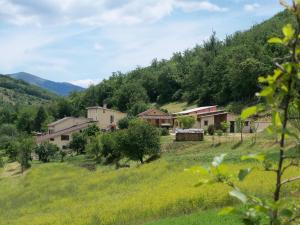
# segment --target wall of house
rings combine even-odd
[[[265,121],[257,121],[259,122],[254,122],[254,125],[257,130],[257,132],[260,132],[264,130],[272,124],[271,122]]]
[[[127,116],[127,114],[117,111],[109,109],[99,108],[90,108],[92,109],[88,109],[88,115],[87,115],[89,119],[93,119],[94,121],[98,121],[97,124],[98,125],[100,129],[107,129],[110,125],[114,125],[116,126],[118,121],[123,118]],[[113,121],[110,119],[113,118]]]
[[[60,149],[64,149],[68,146],[72,139],[72,132],[70,133],[64,134],[62,135],[67,135],[69,136],[69,140],[62,140],[61,135],[58,136],[54,138],[49,140],[50,143],[57,145]]]
[[[55,132],[66,129],[67,128],[80,124],[90,121],[86,118],[82,117],[79,118],[71,117],[69,118],[68,118],[57,124],[53,126],[48,127],[49,131],[51,130],[52,133]]]
[[[205,129],[203,130],[207,130],[209,126],[210,125],[214,125],[215,122],[213,114],[212,116],[209,116],[201,117],[200,124],[200,128]]]
[[[238,129],[237,128],[236,120],[237,120],[239,116],[235,115],[231,113],[228,113],[227,116],[227,122],[234,122],[234,132],[236,133]],[[250,120],[246,120],[245,123],[245,125],[243,129],[243,133],[250,133],[251,131],[251,122]],[[229,125],[228,132],[230,132],[230,127]]]

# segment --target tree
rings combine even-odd
[[[95,136],[99,134],[100,132],[100,128],[95,124],[91,124],[93,125],[87,126],[89,127],[84,130],[84,135],[88,136],[89,137]]]
[[[160,153],[160,138],[158,130],[147,122],[137,119],[132,121],[131,121],[125,138],[121,139],[126,143],[122,143],[125,156],[132,160],[139,161],[144,164],[144,156],[151,156],[156,155]]]
[[[225,121],[224,120],[221,124],[221,127],[220,127],[223,133],[224,132],[226,135],[228,131],[228,129],[230,126],[229,122]]]
[[[35,152],[38,156],[40,162],[41,161],[45,163],[48,162],[55,157],[56,154],[59,150],[59,148],[55,145],[51,143],[47,142],[45,142],[39,145],[35,148]]]
[[[245,125],[245,121],[243,119],[239,118],[235,121],[236,123],[237,132],[241,133],[240,134],[240,142],[243,142],[243,132]]]
[[[101,158],[103,150],[103,144],[101,139],[101,135],[97,135],[93,137],[91,137],[86,149],[87,149],[87,154],[91,156],[95,159],[96,163],[100,163],[101,162]]]
[[[43,125],[47,118],[47,114],[43,106],[40,106],[38,110],[34,119],[34,124],[33,126],[35,131],[42,131]]]
[[[33,113],[32,110],[26,109],[25,109],[21,111],[18,116],[17,122],[16,126],[17,125],[18,130],[27,132],[29,135],[34,129],[33,125],[34,123]]]
[[[208,131],[207,129],[208,134],[212,136],[212,141],[213,143],[212,144],[214,147],[215,143],[215,137],[214,139],[215,135],[215,126],[212,124],[208,126]]]
[[[70,142],[69,147],[75,152],[76,152],[77,155],[82,154],[85,152],[85,147],[87,143],[87,139],[83,133],[80,133],[76,132],[78,133],[73,133],[72,136],[72,140]]]
[[[18,147],[17,161],[20,163],[21,167],[21,171],[22,173],[31,166],[30,161],[32,160],[31,155],[32,151],[35,147],[35,141],[30,137],[25,137],[20,140]]]
[[[180,125],[181,128],[186,129],[192,128],[195,123],[196,122],[195,117],[191,116],[179,116],[181,117],[177,117],[178,121],[179,121]]]

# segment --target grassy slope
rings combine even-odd
[[[216,154],[228,152],[228,166],[236,170],[242,167],[257,165],[252,163],[241,164],[237,161],[240,155],[258,150],[263,151],[275,151],[274,143],[262,138],[254,147],[247,140],[243,145],[237,146],[238,138],[231,138],[217,147],[211,147],[210,137],[201,143],[170,143],[172,137],[165,137],[162,141],[165,152],[161,159],[150,164],[139,166],[134,165],[131,168],[116,170],[108,166],[99,166],[96,172],[92,172],[79,166],[84,162],[83,157],[74,158],[64,163],[53,163],[43,164],[35,163],[32,168],[25,175],[0,178],[0,224],[35,224],[127,224],[131,225],[157,221],[151,224],[183,224],[192,225],[198,220],[209,221],[213,224],[219,224],[220,218],[213,216],[214,212],[204,213],[205,217],[198,213],[173,219],[161,220],[170,217],[184,215],[203,210],[212,209],[235,203],[227,194],[229,189],[220,184],[206,185],[197,188],[193,185],[198,182],[199,176],[184,171],[184,168],[199,164],[208,164]],[[271,174],[257,170],[240,185],[243,189],[252,193],[258,193],[266,195],[273,189],[273,180]],[[289,176],[297,174],[297,169],[292,169],[287,172]],[[299,188],[299,183],[288,186],[291,189]]]
[[[196,107],[198,106],[194,105],[188,105],[187,103],[183,102],[173,102],[171,103],[170,103],[160,106],[160,108],[168,110],[169,113],[173,113]]]

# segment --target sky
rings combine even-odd
[[[192,48],[197,44],[201,44],[215,31],[220,40],[236,31],[249,29],[253,25],[271,17],[282,9],[278,0],[0,0],[0,74],[7,74],[24,71],[54,81],[67,81],[85,87],[93,83],[97,83],[106,78],[116,71],[127,72],[139,66],[148,66],[154,58],[161,59],[169,59],[174,52],[182,51]]]

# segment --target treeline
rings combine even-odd
[[[69,99],[76,109],[78,114],[82,114],[87,106],[108,104],[108,106],[124,111],[131,112],[137,112],[141,108],[145,108],[145,104],[152,103],[162,104],[175,101],[185,101],[189,103],[196,103],[199,105],[208,105],[212,104],[225,105],[231,102],[237,102],[248,103],[254,100],[255,93],[260,90],[257,80],[258,75],[269,74],[274,69],[272,59],[284,55],[284,50],[278,47],[269,45],[266,41],[271,37],[279,35],[284,24],[292,21],[292,17],[286,12],[282,12],[271,19],[261,24],[253,26],[251,29],[245,32],[239,32],[227,37],[222,41],[218,39],[215,33],[206,41],[202,44],[181,53],[175,53],[170,60],[153,60],[150,66],[143,68],[139,67],[132,71],[124,74],[119,72],[115,73],[108,79],[104,80],[99,84],[91,87],[84,92],[72,94]]]

